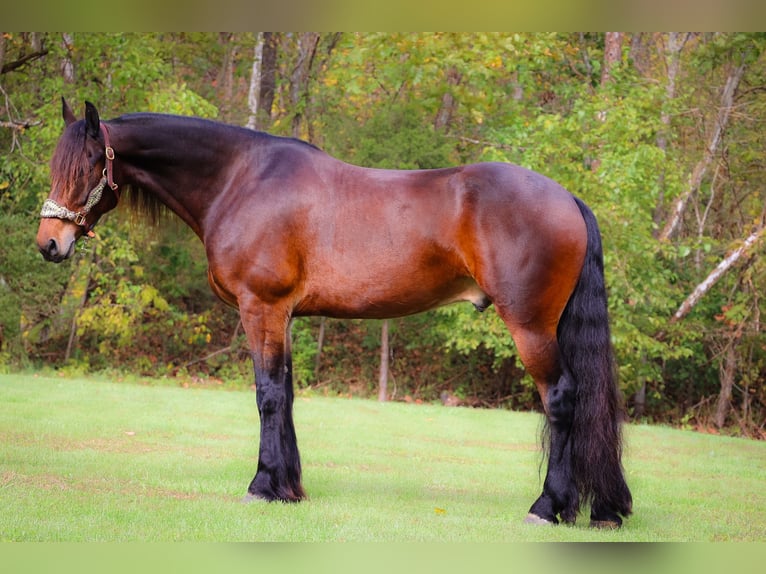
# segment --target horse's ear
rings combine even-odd
[[[76,121],[74,114],[63,96],[61,97],[62,105],[62,116],[65,122],[65,125],[68,126]]]
[[[86,101],[85,104],[86,133],[94,138],[98,138],[100,131],[100,121],[98,112],[95,106],[90,102]]]

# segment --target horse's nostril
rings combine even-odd
[[[45,260],[50,261],[54,261],[58,260],[59,254],[59,249],[57,241],[52,238],[46,243],[42,243],[38,244],[39,250]]]

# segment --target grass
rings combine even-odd
[[[534,527],[521,522],[540,489],[538,436],[541,417],[533,414],[298,395],[294,406],[308,500],[298,504],[240,503],[254,472],[258,445],[258,418],[253,391],[219,391],[25,375],[0,375],[0,541],[475,541],[492,542],[561,541],[766,541],[766,443],[649,426],[629,425],[626,430],[625,470],[634,495],[634,514],[620,531],[595,531],[587,528],[587,514],[573,527]]]

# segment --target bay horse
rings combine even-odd
[[[548,463],[542,491],[524,521],[543,524],[574,523],[583,505],[590,503],[591,526],[618,528],[633,506],[622,466],[621,429],[623,414],[611,347],[600,231],[593,213],[582,201],[545,176],[512,164],[486,163],[441,169],[404,171],[362,168],[335,159],[309,143],[197,118],[150,113],[128,114],[103,122],[94,104],[85,102],[85,118],[78,121],[62,97],[64,129],[51,160],[51,192],[42,209],[36,244],[46,260],[60,262],[72,256],[77,239],[91,232],[101,216],[117,206],[123,192],[140,213],[174,212],[199,236],[207,253],[209,286],[222,300],[238,309],[252,356],[260,424],[258,466],[245,498],[294,502],[305,498],[292,411],[293,396],[290,328],[292,317],[318,315],[339,318],[387,318],[404,316],[458,301],[468,301],[481,311],[493,304],[506,325],[541,396],[546,417],[545,449]]]

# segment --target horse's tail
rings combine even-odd
[[[580,495],[580,504],[591,502],[592,508],[616,512],[625,516],[631,514],[632,498],[625,480],[621,462],[622,450],[622,436],[621,429],[624,413],[621,396],[618,386],[609,327],[601,236],[594,213],[579,198],[575,199],[587,226],[587,249],[584,262],[577,285],[564,310],[558,326],[557,335],[562,361],[575,380],[576,390],[575,408],[570,438],[572,451],[574,476]]]

